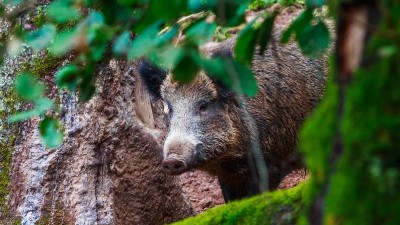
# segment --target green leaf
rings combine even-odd
[[[24,1],[22,0],[4,0],[3,3],[7,5],[17,6],[18,5],[22,3]]]
[[[39,125],[39,130],[42,138],[44,142],[47,147],[52,148],[58,147],[62,144],[64,136],[63,131],[62,133],[60,122],[56,119],[49,117],[47,117],[41,121]]]
[[[131,37],[130,32],[126,31],[125,31],[119,35],[115,41],[113,45],[113,53],[117,55],[122,55],[127,53],[128,51],[129,46],[131,42]]]
[[[157,45],[157,35],[160,30],[160,24],[159,22],[149,27],[134,39],[129,49],[128,55],[128,59],[131,60],[141,57],[152,51]]]
[[[53,101],[47,98],[40,98],[34,101],[35,107],[35,108],[39,114],[43,114],[44,113],[48,110],[52,108],[54,104]]]
[[[218,1],[217,6],[213,10],[216,16],[216,20],[219,25],[226,26],[237,26],[245,22],[244,14],[248,6],[250,1],[248,0],[233,0],[229,1]]]
[[[297,33],[302,30],[311,23],[313,16],[312,10],[308,9],[307,9],[298,16],[283,33],[281,38],[281,42],[284,43],[288,43],[293,34]]]
[[[150,11],[152,15],[159,19],[166,19],[179,18],[181,14],[185,13],[185,12],[187,8],[187,1],[185,0],[180,0],[168,1],[168,3],[167,4],[165,0],[154,0],[150,1],[149,11]]]
[[[251,62],[253,55],[256,43],[258,32],[260,30],[254,28],[253,26],[256,20],[253,20],[253,21],[246,25],[246,27],[240,31],[236,44],[234,48],[235,54],[237,59],[242,62],[246,64],[251,64]]]
[[[26,40],[29,45],[35,50],[37,51],[49,45],[50,43],[53,39],[56,33],[56,29],[54,25],[50,24],[46,24],[39,29],[28,34]]]
[[[192,42],[198,44],[196,45],[200,45],[210,41],[213,36],[216,29],[216,27],[215,23],[208,23],[204,21],[200,21],[189,28],[186,32],[186,37],[189,42]]]
[[[61,88],[66,88],[71,92],[75,90],[81,78],[80,79],[80,74],[81,70],[76,66],[74,65],[68,65],[63,67],[55,73],[55,78],[57,86]]]
[[[40,98],[34,101],[36,107],[31,110],[26,111],[18,113],[13,115],[8,118],[8,121],[12,123],[21,121],[32,118],[32,117],[39,116],[43,114],[49,109],[53,106],[53,101],[47,98]]]
[[[217,0],[189,0],[188,2],[188,6],[191,11],[195,13],[197,12],[204,11],[208,11],[213,9],[216,8],[217,4]]]
[[[277,14],[273,14],[264,19],[264,20],[259,29],[260,29],[258,37],[258,43],[260,47],[259,52],[260,55],[264,55],[263,54],[266,49],[268,44],[271,37],[272,32],[273,28],[274,21],[276,17]]]
[[[95,87],[92,82],[92,79],[88,78],[87,79],[83,79],[79,87],[80,88],[79,93],[79,99],[84,102],[86,102],[90,100],[91,98],[95,93]]]
[[[72,1],[68,0],[59,0],[52,3],[48,6],[47,12],[47,16],[56,22],[61,23],[76,20],[80,18],[80,14],[79,10],[75,8]]]
[[[32,109],[34,110],[30,110],[22,112],[12,115],[8,118],[8,122],[12,123],[22,121],[28,119],[29,119],[35,116],[39,116],[40,114],[38,110],[36,109]]]
[[[325,4],[325,0],[307,0],[305,1],[307,8],[313,9],[316,8],[321,7]]]
[[[180,47],[170,46],[166,46],[166,47],[157,52],[150,54],[149,53],[149,58],[154,64],[159,66],[170,70],[170,69],[174,68],[184,55],[184,50]]]
[[[22,99],[27,100],[34,100],[38,98],[43,94],[45,89],[43,85],[39,83],[33,75],[25,73],[17,77],[15,83],[15,87],[17,92]]]
[[[79,33],[77,29],[72,29],[74,30],[69,30],[61,31],[63,32],[57,34],[54,40],[54,41],[49,48],[50,53],[57,56],[63,55],[73,48],[74,48],[78,39]]]
[[[172,71],[173,76],[174,80],[184,83],[187,83],[193,80],[196,76],[200,69],[200,68],[195,59],[193,58],[195,53],[193,51],[192,54],[185,54]]]
[[[201,59],[201,64],[204,69],[209,76],[221,81],[222,83],[236,92],[240,94],[244,94],[250,96],[255,96],[258,91],[257,81],[251,70],[246,66],[232,58],[224,57],[217,57],[219,58],[207,59]]]
[[[320,21],[315,25],[311,25],[311,24],[307,26],[303,29],[298,32],[298,39],[299,45],[303,53],[308,56],[313,58],[321,56],[324,52],[329,46],[330,39],[329,35],[329,31],[324,22]]]

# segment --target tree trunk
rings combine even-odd
[[[162,224],[182,219],[192,214],[191,205],[183,194],[180,182],[174,177],[165,175],[161,171],[162,150],[158,141],[165,126],[158,106],[150,103],[149,97],[144,90],[136,70],[136,64],[112,61],[101,64],[97,69],[97,94],[87,103],[79,103],[77,94],[71,94],[55,89],[53,75],[58,66],[42,72],[41,79],[51,87],[47,94],[59,100],[60,112],[53,112],[59,114],[63,122],[65,130],[64,144],[58,149],[46,149],[41,142],[37,128],[39,119],[33,119],[19,124],[14,147],[7,150],[13,152],[11,163],[8,199],[9,208],[0,215],[2,222],[11,217],[20,218],[23,224]],[[24,61],[32,64],[32,59]],[[12,113],[8,111],[2,118]],[[11,72],[9,80],[14,76]]]

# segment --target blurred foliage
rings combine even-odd
[[[35,1],[9,1],[2,2],[0,9],[16,6],[10,10],[0,10],[2,19],[9,22],[11,31],[2,38],[8,43],[0,45],[0,57],[6,52],[11,56],[19,53],[21,44],[26,43],[36,51],[47,51],[54,58],[72,55],[74,59],[55,73],[57,87],[72,92],[79,91],[80,100],[89,101],[95,92],[93,73],[96,63],[107,57],[133,60],[143,57],[150,59],[155,64],[171,71],[175,80],[182,82],[190,82],[201,68],[239,93],[252,96],[256,94],[258,90],[255,78],[248,66],[251,61],[256,44],[260,46],[260,55],[266,48],[276,14],[264,13],[257,17],[257,23],[254,21],[244,27],[240,33],[235,51],[236,59],[221,57],[209,59],[199,54],[199,46],[213,39],[225,39],[229,37],[229,31],[245,23],[245,13],[247,9],[275,3],[276,1],[231,0],[227,1],[209,0],[181,0],[169,1],[167,10],[164,0],[123,0],[117,1],[95,0],[58,0],[45,5],[38,5]],[[307,4],[309,8],[305,18],[294,24],[289,29],[286,40],[295,32],[303,52],[311,56],[319,56],[329,46],[329,35],[323,21],[319,19],[317,24],[313,23],[314,18],[312,12],[322,4]],[[15,122],[37,116],[44,118],[53,107],[52,100],[43,97],[44,86],[34,78],[33,70],[17,77],[15,84],[21,97],[34,105],[33,109],[12,116],[8,121]],[[16,21],[32,11],[37,15],[33,20],[35,28],[27,30]],[[62,143],[58,135],[61,130],[48,123],[42,122],[42,126],[50,126],[42,129],[56,134],[47,136],[58,139],[52,144],[52,148]],[[277,1],[282,4],[291,4],[296,1]],[[307,28],[304,32],[298,27]],[[228,65],[231,69],[225,70]]]
[[[399,90],[400,78],[400,52],[398,48],[399,44],[400,31],[398,21],[400,17],[400,1],[377,1],[380,18],[379,23],[374,28],[369,42],[366,47],[363,66],[353,75],[351,82],[345,87],[343,95],[343,102],[339,102],[340,97],[337,66],[331,63],[331,77],[328,85],[325,99],[315,112],[314,116],[306,123],[301,136],[301,148],[305,156],[306,163],[313,176],[312,184],[307,191],[306,202],[308,206],[299,224],[309,224],[310,212],[317,196],[325,195],[323,220],[324,224],[335,225],[400,224],[400,177],[400,94]],[[334,149],[334,145],[340,139],[343,147],[337,160],[332,163],[332,156]],[[341,103],[343,107],[343,114],[339,117],[338,112]]]

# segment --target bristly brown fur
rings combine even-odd
[[[190,84],[181,84],[173,80],[171,75],[167,76],[161,87],[161,96],[171,107],[168,118],[170,128],[164,148],[164,156],[168,157],[172,148],[174,157],[185,162],[188,169],[198,168],[217,176],[220,182],[226,200],[237,199],[259,193],[258,177],[253,177],[254,158],[251,154],[250,148],[255,132],[259,137],[259,145],[268,168],[269,182],[269,189],[276,189],[283,177],[293,170],[302,166],[302,162],[296,150],[299,128],[323,95],[327,72],[327,56],[320,59],[311,59],[303,56],[298,47],[293,43],[281,46],[275,36],[270,42],[263,56],[255,55],[251,67],[258,81],[259,92],[255,98],[245,97],[242,106],[236,104],[237,99],[234,93],[226,97],[221,95],[221,84],[210,79],[203,71]],[[231,55],[236,40],[232,39],[202,51],[211,56],[222,56]],[[199,112],[199,105],[203,102],[207,102],[207,111]],[[252,122],[247,119],[246,115],[250,115]]]

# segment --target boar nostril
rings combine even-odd
[[[166,158],[162,163],[162,167],[164,171],[165,172],[172,175],[178,175],[184,172],[186,168],[185,164],[183,161],[175,159],[176,158]]]

